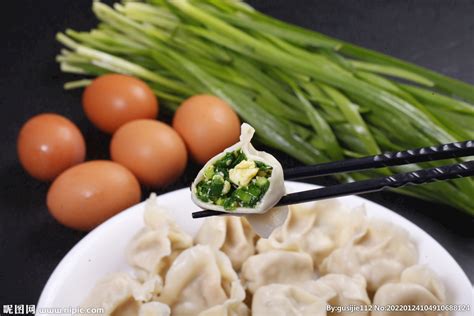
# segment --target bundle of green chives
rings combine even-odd
[[[285,23],[262,14],[238,0],[149,0],[145,1],[124,1],[111,7],[97,1],[93,2],[93,10],[100,22],[97,28],[87,32],[66,31],[58,34],[57,39],[66,47],[57,58],[65,72],[94,76],[114,72],[136,76],[148,82],[167,110],[174,111],[183,99],[197,93],[211,93],[227,101],[243,119],[256,128],[258,138],[262,143],[283,151],[305,163],[315,163],[379,153],[386,150],[396,150],[433,145],[474,138],[474,107],[468,102],[474,102],[474,87],[400,60]],[[444,202],[474,215],[474,179],[465,178],[453,181],[436,183],[398,190],[403,193],[433,201]],[[356,179],[417,169],[437,164],[426,163],[350,175]],[[66,89],[87,86],[91,80],[83,79],[65,84]]]

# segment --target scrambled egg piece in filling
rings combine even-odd
[[[233,168],[234,169],[229,170],[229,177],[231,182],[239,186],[239,187],[248,185],[251,180],[256,176],[259,170],[256,166],[255,161],[243,160]]]
[[[196,195],[201,201],[221,206],[227,210],[233,210],[239,207],[255,207],[261,200],[269,187],[269,181],[272,171],[271,167],[262,162],[249,160],[241,150],[237,150],[226,154],[205,170],[203,178],[196,187]]]

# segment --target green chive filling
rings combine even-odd
[[[226,210],[234,210],[240,207],[246,207],[251,208],[256,206],[261,200],[267,191],[270,184],[269,179],[272,173],[272,167],[262,162],[248,160],[245,154],[240,149],[235,151],[227,153],[204,171],[204,178],[196,185],[196,195],[201,201],[221,206]]]

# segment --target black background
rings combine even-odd
[[[0,304],[35,304],[42,288],[55,267],[71,247],[83,237],[84,233],[74,232],[59,225],[50,217],[45,206],[45,196],[49,185],[37,182],[24,173],[17,162],[15,143],[19,128],[29,117],[42,112],[56,112],[73,119],[84,133],[88,147],[88,159],[108,158],[107,150],[109,138],[95,130],[86,119],[81,110],[80,91],[64,91],[61,84],[71,78],[61,73],[54,59],[60,48],[54,39],[55,33],[68,27],[80,30],[87,30],[95,25],[96,21],[90,10],[91,0],[66,1],[62,0],[16,0],[2,2],[0,21],[1,25],[0,112],[1,125],[0,180]],[[248,1],[259,10],[284,20],[405,59],[474,84],[474,1],[423,0],[361,1],[272,0],[266,1]],[[473,219],[451,208],[388,193],[367,195],[368,198],[387,206],[414,222],[440,242],[458,261],[472,281],[474,277]],[[196,166],[191,165],[178,183],[160,192],[173,190],[188,185],[196,172]],[[298,162],[279,154],[286,168]]]

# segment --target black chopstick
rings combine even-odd
[[[392,166],[462,157],[474,156],[474,140],[445,144],[437,146],[419,148],[396,152],[389,152],[378,155],[351,159],[293,168],[284,170],[284,178],[288,180],[312,178],[327,175]],[[473,176],[473,161],[429,169],[426,169],[384,177],[349,183],[341,184],[323,188],[290,194],[283,196],[277,205],[287,205],[354,194],[359,194],[378,191],[388,188],[395,188],[411,184],[421,184],[435,181],[439,181],[462,177]],[[192,213],[193,218],[197,218],[223,214],[228,215],[233,213],[206,210]]]
[[[367,193],[379,191],[390,188],[398,188],[407,185],[418,185],[438,181],[442,181],[465,177],[474,176],[474,161],[465,162],[427,169],[422,169],[405,173],[397,174],[390,176],[341,184],[300,192],[289,194],[282,197],[277,206],[289,205],[330,198],[334,198],[342,196]]]
[[[423,162],[453,158],[465,157],[470,156],[474,156],[474,140],[452,143],[436,146],[413,149],[397,152],[389,152],[378,155],[344,160],[319,164],[299,167],[284,170],[284,178],[287,180],[304,179],[346,172],[358,171],[377,168]]]
[[[341,184],[300,192],[288,194],[282,197],[276,206],[281,206],[301,203],[356,194],[360,194],[379,191],[389,188],[398,188],[407,185],[418,185],[437,181],[441,181],[465,177],[474,176],[474,161],[459,163],[435,168],[425,169],[378,178]],[[192,213],[192,218],[199,218],[218,215],[241,215],[225,212],[206,210]]]

